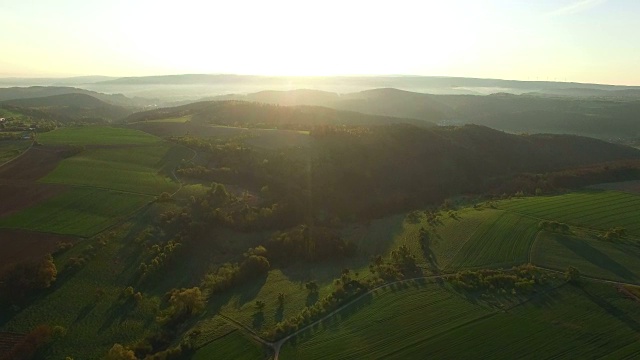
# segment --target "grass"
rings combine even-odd
[[[534,264],[563,271],[569,266],[574,266],[584,275],[618,281],[640,283],[640,247],[636,245],[623,244],[546,232],[541,232],[533,248],[532,259]]]
[[[96,126],[88,126],[84,127],[70,127],[58,129],[54,131],[38,134],[37,141],[46,145],[132,145],[130,144],[141,145],[155,144],[163,141],[159,138],[138,130],[123,128]]]
[[[117,223],[139,208],[153,199],[152,197],[104,190],[77,188],[67,191],[44,202],[4,218],[0,219],[0,227],[25,229],[37,231],[88,237],[98,233],[108,227]]]
[[[346,359],[350,358],[385,359],[423,358],[426,353],[431,358],[464,359],[495,358],[596,358],[607,356],[612,358],[637,357],[640,353],[638,343],[640,307],[632,301],[624,298],[612,286],[597,284],[585,284],[581,287],[566,285],[549,293],[537,295],[530,301],[504,312],[492,312],[445,290],[431,285],[421,289],[411,289],[382,294],[373,298],[371,303],[353,314],[343,315],[341,320],[318,327],[314,331],[284,345],[281,359]]]
[[[237,329],[211,342],[197,350],[191,360],[227,359],[248,360],[263,359],[266,353],[260,344],[243,335]]]
[[[551,293],[538,296],[531,301],[504,313],[500,313],[427,339],[416,348],[402,349],[391,344],[397,350],[393,358],[411,357],[407,355],[420,349],[434,358],[468,359],[495,358],[541,359],[562,358],[623,358],[627,356],[635,359],[640,353],[638,343],[640,307],[636,303],[621,296],[612,286],[597,284],[584,284],[582,288],[567,285]]]
[[[333,319],[285,343],[282,349],[281,359],[340,359],[421,358],[430,352],[423,345],[428,339],[493,313],[490,309],[467,301],[458,295],[432,284],[425,287],[389,290],[362,300],[347,308]]]
[[[210,343],[221,338],[226,335],[237,330],[235,326],[231,325],[228,321],[219,316],[213,316],[201,320],[193,327],[187,335],[191,337],[193,346],[198,349],[201,348]],[[198,334],[194,336],[189,334]]]
[[[51,289],[41,294],[26,307],[14,313],[11,318],[0,323],[1,331],[26,332],[42,323],[64,327],[67,332],[65,336],[52,344],[51,349],[46,358],[55,359],[63,359],[68,356],[78,359],[102,359],[114,343],[131,345],[150,333],[156,328],[155,315],[161,299],[144,294],[143,300],[138,304],[123,300],[120,295],[125,287],[129,285],[137,268],[130,260],[135,254],[135,248],[122,238],[131,225],[126,224],[115,229],[110,241],[103,245],[94,240],[86,240],[54,259],[58,270],[58,278]],[[87,251],[94,252],[94,257],[81,269],[75,273],[65,273],[63,269],[69,258],[79,256]]]
[[[31,141],[25,140],[9,140],[5,141],[0,141],[0,165],[4,164],[5,162],[9,161],[19,155],[31,145]]]
[[[178,184],[166,176],[159,173],[161,169],[171,168],[167,164],[175,164],[178,160],[188,156],[189,150],[179,146],[173,146],[163,143],[158,145],[129,148],[108,148],[88,149],[79,154],[63,160],[53,171],[39,181],[43,182],[89,186],[131,192],[156,195],[165,192],[173,192],[178,188]]]
[[[215,297],[211,300],[210,308],[238,321],[258,332],[268,329],[284,319],[298,314],[305,306],[314,304],[317,299],[327,295],[333,290],[332,280],[339,276],[341,267],[334,264],[312,265],[308,266],[296,266],[284,270],[276,269],[270,271],[267,276],[256,280],[224,294]],[[314,279],[320,287],[318,296],[308,294],[303,284]],[[256,309],[255,300],[265,301],[266,306],[261,312]],[[278,296],[279,292],[285,294],[285,302],[283,307],[279,308]]]
[[[192,116],[193,115],[186,115],[186,116],[170,118],[158,119],[152,120],[148,120],[140,121],[140,123],[186,123],[186,122],[191,120]]]
[[[631,294],[637,298],[640,299],[640,286],[624,285],[623,287]]]
[[[448,267],[455,256],[470,238],[471,239],[481,226],[482,224],[493,221],[501,214],[499,211],[488,209],[477,210],[472,208],[464,208],[456,212],[456,218],[446,217],[441,218],[442,224],[431,228],[426,227],[432,234],[431,249],[434,253],[437,265],[442,268]]]
[[[450,268],[457,269],[472,267],[501,266],[510,266],[528,262],[530,249],[538,230],[538,220],[506,212],[481,224],[452,260]]]
[[[503,201],[498,204],[498,208],[547,220],[553,220],[573,225],[599,230],[607,230],[614,227],[624,227],[630,235],[640,236],[640,196],[616,191],[603,191],[593,190],[571,193],[557,196],[535,197]]]

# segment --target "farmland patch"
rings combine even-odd
[[[156,195],[164,191],[172,192],[179,186],[168,177],[158,173],[161,168],[165,166],[164,158],[173,148],[165,143],[152,146],[143,146],[131,148],[100,148],[88,149],[77,155],[64,160],[60,163],[58,167],[40,181],[52,183],[89,186]]]
[[[42,233],[11,229],[0,229],[0,247],[2,250],[0,253],[0,272],[2,272],[4,267],[10,263],[41,259],[45,254],[53,253],[56,249],[56,245],[61,242],[75,242],[76,238],[68,236]]]
[[[87,126],[85,127],[72,127],[64,128],[49,132],[39,134],[37,139],[40,143],[48,145],[125,145],[129,144],[144,145],[159,143],[161,139],[141,131],[127,128],[104,127],[98,126]]]
[[[506,212],[492,220],[484,222],[458,252],[451,262],[451,268],[458,269],[466,267],[501,266],[507,267],[528,262],[530,249],[538,230],[538,220]]]
[[[83,237],[91,236],[120,221],[126,219],[128,215],[153,199],[148,196],[122,193],[112,191],[81,188],[75,188],[51,198],[46,201],[9,216],[0,219],[0,227],[6,228],[23,229],[61,234],[75,235]]]
[[[616,227],[625,228],[630,235],[640,236],[640,196],[616,191],[603,191],[587,191],[548,197],[527,198],[500,202],[499,207],[506,210],[531,216],[541,219],[557,221],[579,226],[601,230],[606,230]]]
[[[547,232],[541,232],[532,250],[532,261],[537,265],[563,271],[569,266],[575,267],[583,274],[594,277],[620,281],[640,283],[640,247],[632,245],[581,238],[569,235],[558,234]]]

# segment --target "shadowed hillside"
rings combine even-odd
[[[8,100],[1,102],[0,105],[6,108],[36,119],[40,119],[53,120],[61,122],[81,121],[94,122],[112,121],[121,119],[129,115],[132,111],[126,108],[119,106],[110,104],[86,94],[72,93],[68,94],[54,95],[45,97]]]
[[[160,109],[137,113],[128,117],[126,122],[135,122],[187,116],[191,116],[192,122],[241,127],[272,128],[307,130],[317,126],[370,126],[407,123],[422,126],[432,126],[433,124],[426,121],[388,116],[368,115],[351,111],[343,111],[317,106],[299,106],[291,107],[235,101],[210,101],[195,103],[177,107]]]
[[[625,101],[615,98],[555,97],[538,94],[515,95],[503,93],[486,96],[468,95],[432,95],[392,89],[376,89],[356,93],[340,94],[308,90],[282,91],[267,91],[244,95],[227,95],[215,99],[237,99],[284,105],[319,105],[339,109],[387,116],[392,115],[436,122],[442,124],[477,124],[511,132],[575,134],[606,139],[617,138],[632,138],[640,135],[640,123],[637,116],[640,111],[640,102],[627,97]],[[616,93],[633,94],[638,90],[629,89],[625,90],[594,90],[611,94]],[[587,93],[591,90],[580,90]]]
[[[112,105],[137,108],[147,105],[150,101],[146,99],[135,99],[129,98],[121,94],[107,94],[73,87],[57,86],[31,86],[29,87],[18,87],[0,88],[0,101],[14,100],[47,97],[59,95],[76,94],[82,94],[90,96]]]

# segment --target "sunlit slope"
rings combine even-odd
[[[559,196],[543,197],[532,197],[501,202],[498,208],[539,219],[552,220],[597,230],[608,230],[615,227],[623,227],[630,235],[640,236],[640,196],[616,191],[593,191],[577,192]]]
[[[566,285],[547,294],[534,295],[531,301],[516,306],[506,312],[484,308],[465,298],[432,285],[422,289],[409,288],[374,296],[365,305],[358,304],[346,309],[332,319],[286,343],[281,354],[281,359],[350,359],[354,358],[389,359],[402,359],[424,357],[465,359],[488,358],[529,358],[533,359],[562,357],[568,354],[580,357],[605,356],[614,352],[631,356],[640,354],[636,339],[638,329],[633,325],[640,314],[640,308],[631,300],[623,298],[611,287],[587,283],[583,288]]]

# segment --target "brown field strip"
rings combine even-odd
[[[0,258],[0,274],[9,264],[17,262],[40,259],[45,255],[54,252],[59,242],[74,242],[78,240],[70,236],[42,233],[21,230],[9,229],[0,229]]]

